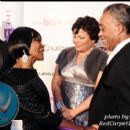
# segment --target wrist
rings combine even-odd
[[[71,110],[72,112],[71,111],[73,118],[77,116],[77,112],[76,109],[73,109]]]
[[[64,105],[63,101],[58,101],[57,103],[56,101],[56,105],[57,109],[61,110]]]
[[[92,126],[92,129],[95,130],[99,130],[97,128]]]

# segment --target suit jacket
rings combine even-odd
[[[129,43],[119,51],[110,62],[106,67],[103,74],[101,79],[94,94],[90,107],[89,120],[89,125],[95,124],[99,124],[100,126],[99,130],[130,130],[130,43]]]

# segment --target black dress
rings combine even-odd
[[[26,130],[53,130],[57,130],[58,127],[61,122],[62,118],[59,112],[55,113],[52,113],[51,108],[48,91],[45,85],[41,79],[39,77],[35,69],[19,69],[13,68],[4,74],[0,79],[2,81],[12,86],[12,87],[16,92],[19,98],[20,103],[20,107],[16,120],[23,120],[23,129]],[[10,130],[10,125],[7,126],[0,129],[6,130]]]

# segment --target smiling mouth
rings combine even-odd
[[[101,39],[103,43],[106,43],[106,39]]]

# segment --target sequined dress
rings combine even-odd
[[[90,80],[89,79],[85,71],[84,70],[84,65],[86,57],[79,63],[81,64],[76,64],[75,62],[75,58],[74,56],[73,60],[62,69],[61,74],[63,76],[63,80],[61,90],[62,95],[64,104],[69,108],[73,109],[77,107],[79,105],[94,92],[94,85],[95,83]],[[79,125],[86,126],[88,125],[88,110],[85,111],[75,117],[74,122]]]

